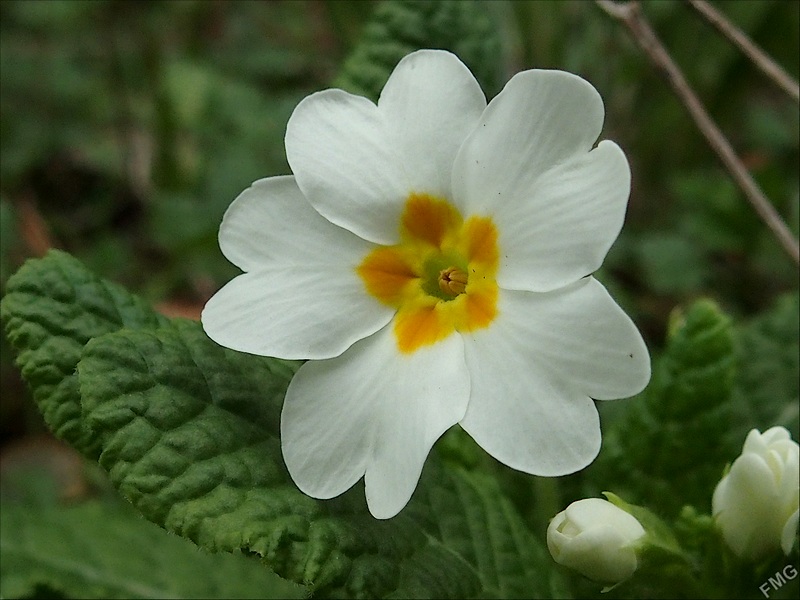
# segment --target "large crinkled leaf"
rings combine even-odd
[[[409,515],[429,534],[440,540],[477,569],[485,597],[502,598],[570,598],[568,588],[543,545],[534,539],[512,504],[501,492],[495,479],[479,472],[458,468],[444,469],[434,460],[426,469],[425,476],[408,508]]]
[[[166,324],[168,320],[158,315],[141,300],[120,286],[104,280],[91,273],[77,260],[68,254],[52,249],[44,258],[29,260],[7,281],[7,292],[0,305],[0,312],[8,339],[17,352],[17,362],[24,378],[32,388],[34,398],[47,424],[54,433],[88,456],[96,458],[99,451],[98,440],[91,436],[82,420],[76,368],[83,346],[92,338],[124,327],[133,328],[156,326]]]
[[[600,455],[587,472],[590,481],[600,489],[589,490],[595,495],[613,483],[615,492],[632,501],[675,515],[684,504],[706,506],[723,467],[736,451],[722,442],[731,425],[740,418],[730,402],[736,368],[733,331],[730,319],[710,300],[699,300],[684,310],[678,309],[673,313],[664,354],[654,366],[653,379],[644,394],[629,403],[626,413],[606,431]],[[680,495],[674,492],[675,481],[680,481]]]
[[[175,321],[171,327],[148,331],[120,331],[89,342],[78,368],[86,418],[103,443],[100,463],[109,471],[113,484],[149,519],[211,550],[244,550],[260,554],[279,575],[308,584],[321,595],[356,597],[551,597],[550,559],[491,479],[456,468],[445,469],[432,456],[411,504],[396,519],[377,521],[367,512],[362,485],[331,501],[317,501],[298,492],[283,466],[278,435],[280,408],[292,370],[282,362],[230,351],[210,342],[197,323]]]
[[[304,598],[306,592],[301,586],[281,579],[251,557],[208,554],[187,541],[168,534],[154,525],[141,519],[127,506],[118,501],[89,500],[73,505],[37,502],[14,502],[4,499],[0,513],[0,547],[2,554],[0,565],[0,598],[40,597],[41,590],[51,590],[70,598]]]

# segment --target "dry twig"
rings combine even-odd
[[[742,52],[772,81],[796,101],[800,101],[800,86],[790,75],[775,62],[743,32],[738,28],[720,12],[705,0],[688,0],[692,7],[700,14]]]
[[[624,3],[619,3],[608,0],[595,0],[599,7],[626,26],[637,43],[645,52],[651,61],[666,77],[673,90],[689,112],[698,128],[721,160],[735,182],[761,218],[771,230],[783,248],[796,263],[800,264],[800,245],[786,224],[751,176],[724,135],[705,109],[697,96],[643,15],[638,2],[632,0]]]

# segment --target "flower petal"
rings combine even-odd
[[[588,465],[598,453],[601,440],[598,414],[589,397],[570,389],[563,389],[549,380],[547,373],[536,367],[528,368],[523,372],[509,366],[504,369],[493,357],[490,348],[470,349],[468,344],[467,359],[471,369],[479,363],[486,372],[475,376],[472,381],[473,392],[467,412],[460,424],[482,448],[501,462],[517,470],[541,476],[559,476],[574,472]],[[511,357],[504,355],[504,361]]]
[[[600,445],[599,419],[591,398],[606,399],[631,395],[644,388],[650,373],[647,350],[636,328],[595,279],[587,278],[560,290],[544,294],[515,291],[501,291],[498,306],[498,315],[490,327],[464,336],[467,360],[472,379],[471,400],[462,426],[488,452],[507,465],[529,473],[550,476],[567,474],[584,467],[595,457]]]
[[[462,143],[477,124],[486,105],[484,94],[470,71],[454,54],[440,50],[421,50],[408,55],[399,62],[383,89],[378,103],[379,111],[384,115],[388,130],[403,162],[402,166],[411,190],[450,199],[453,162]]]
[[[517,292],[500,292],[507,302],[498,312],[507,312],[513,328],[512,337],[527,341],[528,352],[534,354],[536,364],[596,400],[607,400],[631,396],[643,390],[650,378],[650,360],[647,348],[636,326],[610,296],[601,283],[592,277],[587,277],[565,288],[544,294]]]
[[[375,247],[350,232],[334,225],[315,211],[298,187],[293,176],[280,176],[258,180],[236,198],[226,211],[220,228],[219,239],[220,248],[227,259],[244,271],[254,271],[268,265],[304,267],[309,264],[342,264],[355,265]]]
[[[355,267],[374,246],[327,221],[313,210],[298,189],[292,177],[278,177],[258,181],[236,199],[226,212],[220,232],[220,246],[230,261],[249,272],[235,278],[214,295],[204,308],[201,319],[206,333],[220,345],[249,353],[284,358],[329,358],[340,354],[356,341],[374,333],[391,319],[394,310],[378,302],[367,293]]]
[[[768,466],[761,456],[754,453],[744,453],[734,461],[728,474],[719,482],[712,496],[712,512],[727,544],[740,557],[756,558],[777,547],[782,538],[783,518],[777,505],[778,501],[777,485]]]
[[[585,531],[576,537],[567,545],[557,562],[576,569],[588,577],[599,582],[610,583],[620,582],[630,577],[637,570],[638,562],[634,549],[625,545],[623,536],[610,525],[594,527]]]
[[[529,190],[519,190],[498,206],[493,216],[500,235],[499,245],[502,249],[501,265],[496,278],[502,288],[535,291],[547,291],[559,288],[592,273],[600,266],[623,224],[630,188],[630,170],[623,151],[613,142],[603,140],[597,148],[554,167],[538,178]]]
[[[208,336],[222,346],[253,354],[288,359],[324,359],[338,356],[355,342],[372,334],[391,320],[394,311],[367,295],[352,268],[310,265],[303,269],[271,267],[236,277],[215,294],[206,305],[201,316],[203,326]]]
[[[477,123],[486,105],[480,86],[465,65],[453,53],[437,50],[422,50],[409,55],[400,61],[387,82],[377,106],[364,98],[338,90],[326,90],[304,99],[296,108],[287,126],[286,143],[287,157],[300,187],[317,210],[331,221],[370,241],[388,245],[398,241],[398,218],[408,195],[414,191],[450,198],[453,161],[463,141]]]
[[[301,190],[315,209],[330,221],[370,241],[387,245],[395,243],[399,236],[399,221],[405,199],[410,189],[402,171],[401,162],[377,106],[365,98],[334,89],[329,89],[308,96],[299,103],[288,121],[285,141],[287,158]]]
[[[454,163],[453,180],[453,198],[464,214],[491,214],[491,207],[518,200],[516,196],[531,189],[536,179],[552,167],[577,155],[588,152],[600,134],[604,116],[602,99],[592,85],[578,76],[561,71],[529,70],[516,74],[488,105],[478,125],[465,141]]]
[[[324,361],[306,363],[294,377],[288,389],[281,420],[281,436],[284,458],[292,478],[303,492],[317,498],[331,498],[347,490],[365,473],[366,495],[370,511],[376,518],[391,518],[403,508],[412,495],[431,447],[438,437],[464,415],[469,394],[469,383],[461,337],[453,335],[433,346],[408,354],[400,354],[390,326],[357,343],[340,357]]]
[[[579,530],[584,531],[597,527],[610,526],[615,533],[619,535],[625,546],[644,535],[645,531],[641,524],[635,517],[606,500],[598,498],[587,498],[580,501],[574,502],[568,506],[565,512],[569,521],[575,525]]]
[[[798,524],[798,520],[800,516],[800,512],[796,509],[786,522],[781,532],[781,548],[785,555],[789,556],[795,541]]]

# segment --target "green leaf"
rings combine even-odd
[[[99,440],[91,435],[82,420],[76,368],[84,345],[93,337],[124,328],[150,327],[168,323],[167,319],[157,314],[140,299],[119,286],[99,278],[68,254],[52,249],[44,258],[29,260],[7,282],[7,292],[0,305],[0,316],[5,324],[7,338],[18,353],[17,362],[24,378],[33,390],[33,396],[49,428],[57,435],[89,457],[96,457],[99,452]]]
[[[89,274],[76,259],[55,251],[42,260],[30,261],[11,280],[2,307],[10,339],[19,351],[24,376],[33,387],[40,407],[57,415],[47,421],[71,443],[96,450],[114,485],[150,520],[210,550],[256,553],[278,574],[313,587],[317,594],[350,597],[565,597],[565,582],[551,569],[552,561],[491,477],[455,466],[446,467],[432,454],[411,504],[396,519],[378,521],[367,512],[362,484],[333,501],[317,501],[299,492],[285,471],[280,450],[279,421],[284,392],[297,364],[229,351],[210,341],[196,322],[165,320],[119,287]],[[45,580],[39,590],[58,591]]]
[[[150,331],[123,330],[89,342],[78,367],[87,421],[102,443],[101,464],[109,471],[113,484],[149,519],[211,550],[243,550],[259,554],[281,576],[310,585],[320,595],[355,597],[422,597],[453,598],[480,595],[491,597],[548,597],[563,584],[549,575],[550,558],[491,478],[457,468],[446,469],[432,456],[412,501],[398,517],[383,522],[368,514],[361,484],[335,500],[319,501],[301,494],[292,482],[283,465],[278,434],[282,398],[293,370],[280,361],[229,351],[208,340],[198,323],[175,321],[171,327]]]
[[[502,77],[502,50],[500,38],[485,3],[477,0],[440,0],[434,3],[423,0],[386,0],[378,5],[371,19],[364,28],[361,39],[345,62],[339,75],[334,81],[334,86],[365,96],[375,101],[395,66],[405,55],[422,48],[444,49],[455,53],[471,70],[488,96],[492,97],[500,90]]]
[[[734,336],[730,319],[710,300],[699,300],[686,309],[673,311],[665,354],[654,366],[653,378],[645,393],[630,401],[624,415],[616,421],[604,437],[601,453],[587,473],[594,485],[613,491],[637,503],[675,516],[684,504],[706,506],[723,467],[735,449],[724,443],[728,430],[739,417],[730,402],[735,372]]]
[[[226,554],[214,555],[201,551],[188,541],[172,536],[138,517],[129,506],[119,502],[92,500],[72,505],[38,502],[34,504],[11,502],[4,497],[0,514],[0,547],[2,554],[0,565],[0,596],[4,598],[38,597],[44,588],[74,598],[304,598],[306,592],[301,586],[282,580],[253,558]]]

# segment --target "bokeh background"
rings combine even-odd
[[[377,3],[366,0],[237,2],[224,0],[125,1],[1,1],[0,12],[0,288],[26,258],[43,255],[51,246],[69,251],[100,275],[128,286],[167,314],[197,318],[205,301],[237,272],[219,252],[216,235],[224,210],[255,179],[289,172],[282,144],[286,122],[298,101],[309,93],[347,80],[352,85],[354,64],[346,61],[369,34],[369,23]],[[494,65],[482,70],[482,81],[490,98],[515,71],[531,68],[559,68],[582,75],[598,88],[608,109],[603,136],[620,143],[632,163],[633,185],[627,223],[598,276],[638,324],[656,355],[663,344],[670,310],[703,295],[714,299],[730,316],[744,319],[766,309],[783,293],[798,288],[798,272],[727,175],[675,96],[619,24],[589,1],[474,1],[474,15],[490,32],[474,47],[462,46],[471,59]],[[798,108],[683,1],[657,0],[644,3],[644,12],[753,175],[797,235],[799,214],[798,145],[800,122]],[[713,3],[796,78],[800,69],[800,3],[788,0],[740,0]],[[0,441],[6,461],[33,438],[42,449],[45,428],[14,366],[12,351],[3,337],[0,364]],[[464,41],[442,39],[443,47]]]

